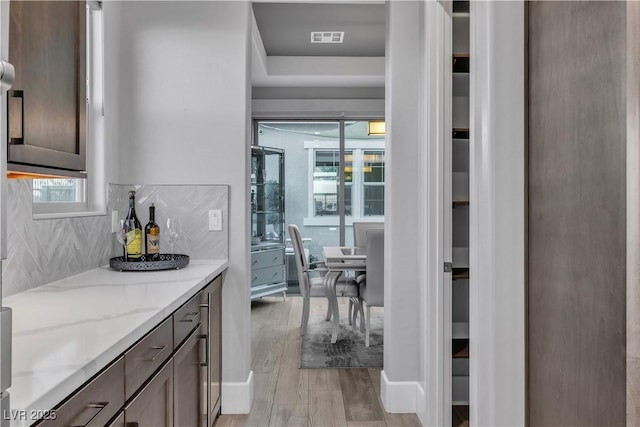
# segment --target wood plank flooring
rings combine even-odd
[[[221,415],[214,427],[256,427],[260,426],[273,427],[305,426],[386,427],[421,426],[416,414],[389,414],[384,411],[380,398],[380,369],[354,368],[344,369],[300,369],[300,324],[302,312],[302,301],[300,297],[293,296],[284,301],[279,297],[263,298],[252,303],[252,369],[254,373],[254,398],[250,413],[245,415]],[[323,316],[326,312],[326,302],[315,298],[312,302],[311,316]],[[347,312],[346,302],[340,309],[343,319]]]

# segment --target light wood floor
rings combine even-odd
[[[289,296],[284,303],[281,297],[270,297],[252,302],[252,368],[254,375],[254,398],[250,413],[246,415],[222,415],[214,427],[241,426],[272,426],[276,427],[297,426],[393,427],[408,426],[421,426],[415,414],[389,414],[384,411],[380,398],[380,369],[354,368],[344,369],[300,369],[300,324],[302,312],[302,298]],[[326,303],[318,298],[312,300],[312,316],[323,316],[326,311]],[[341,318],[346,318],[346,304],[341,309]]]

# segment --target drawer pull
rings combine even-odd
[[[12,90],[8,92],[8,107],[7,111],[8,125],[8,144],[24,144],[24,90]]]
[[[127,422],[125,427],[139,427],[139,423],[137,422]]]
[[[97,402],[95,403],[91,403],[86,406],[81,414],[81,416],[86,413],[88,418],[82,417],[83,421],[85,419],[87,420],[84,422],[74,420],[71,425],[73,427],[85,427],[89,425],[93,420],[110,402]]]
[[[258,260],[254,260],[252,263],[252,265],[254,265],[258,263]]]
[[[188,322],[193,323],[196,318],[199,314],[199,312],[190,312],[185,315],[183,319],[179,320],[182,322]]]
[[[155,361],[160,354],[167,348],[167,345],[163,345],[161,346],[153,346],[152,349],[154,350],[158,350],[155,355],[151,358],[145,360],[151,362]]]
[[[208,358],[209,352],[209,344],[208,335],[206,334],[202,334],[197,338],[204,341],[205,349],[205,362],[200,362],[199,366],[203,367],[207,367],[209,364]]]
[[[252,282],[254,282],[259,279],[258,278],[257,276],[254,276],[252,280]]]

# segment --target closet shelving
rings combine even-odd
[[[470,6],[469,1],[453,1],[452,28],[452,179],[452,252],[453,259],[451,329],[452,345],[452,397],[452,425],[456,427],[469,425],[469,278],[469,158],[469,114],[470,110],[469,97],[469,67],[470,55],[469,34]]]

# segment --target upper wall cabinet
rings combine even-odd
[[[86,139],[86,3],[81,1],[10,1],[9,58],[16,71],[15,83],[8,95],[8,170],[12,171],[45,173],[68,176],[81,176],[86,169],[85,145]]]

